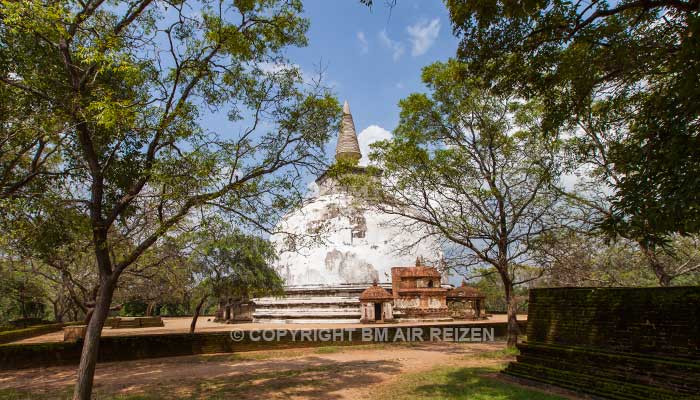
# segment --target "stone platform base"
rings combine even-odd
[[[130,318],[118,317],[114,318],[111,322],[111,328],[116,329],[131,329],[136,328],[159,327],[163,327],[164,324],[160,315],[155,317],[136,317]]]
[[[361,317],[359,295],[370,285],[366,284],[360,284],[354,285],[350,284],[339,286],[298,286],[286,288],[284,297],[278,298],[267,297],[254,299],[255,309],[253,316],[255,322],[268,323],[358,323]],[[390,283],[380,284],[385,288],[390,289]]]

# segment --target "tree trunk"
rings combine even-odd
[[[91,316],[87,328],[82,349],[79,367],[77,373],[77,380],[73,396],[73,400],[91,400],[91,395],[94,375],[97,359],[101,334],[105,321],[108,315],[116,281],[108,278],[101,283],[95,306],[90,312]]]
[[[194,313],[190,328],[190,334],[194,333],[197,321],[198,318],[201,311],[201,309],[207,297],[208,296],[203,296],[200,301],[197,305],[195,310]]]
[[[517,322],[517,303],[513,289],[512,282],[504,280],[505,297],[506,301],[507,309],[507,346],[510,348],[514,348],[517,343],[518,336],[520,332],[519,326]]]
[[[54,317],[54,322],[60,323],[63,322],[63,313],[60,309],[59,303],[60,299],[59,297],[59,300],[53,301],[51,301],[53,309]]]
[[[672,276],[668,274],[662,262],[660,262],[657,256],[655,249],[647,247],[646,245],[640,243],[641,247],[650,267],[653,271],[659,281],[659,285],[663,287],[667,287],[671,285]]]
[[[154,301],[150,301],[152,302],[149,302],[147,307],[145,316],[148,317],[154,316],[153,315],[153,311],[156,305],[156,302]]]
[[[84,317],[84,322],[83,320],[84,325],[89,325],[91,321],[94,311],[94,307],[89,307],[91,308],[88,308]]]

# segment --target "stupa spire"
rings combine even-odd
[[[352,116],[348,102],[346,100],[343,107],[343,115],[336,148],[335,160],[349,160],[357,162],[361,159],[362,155],[360,149]]]

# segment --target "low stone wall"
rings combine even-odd
[[[12,342],[59,331],[66,325],[63,323],[56,323],[54,324],[50,324],[34,326],[26,328],[0,332],[0,344]]]
[[[346,328],[278,330],[264,330],[267,332],[276,331],[281,340],[269,341],[262,337],[262,331],[237,331],[240,335],[227,332],[187,334],[169,334],[126,336],[114,336],[101,338],[98,358],[99,362],[118,361],[200,354],[223,353],[336,345],[351,345],[397,341],[418,341],[415,335],[421,334],[423,341],[429,341],[431,337],[431,329],[438,329],[446,334],[440,340],[457,341],[471,338],[476,341],[484,340],[484,328],[493,334],[493,338],[500,338],[506,336],[506,323],[460,323],[435,325],[377,327],[358,327],[352,332]],[[72,343],[66,342],[60,343],[18,344],[0,345],[0,370],[6,370],[78,364],[83,341]],[[480,336],[469,336],[469,330],[479,328]],[[362,329],[372,329],[372,337],[363,336]],[[520,322],[521,329],[525,329],[525,322]],[[342,331],[337,336],[333,336],[336,331]],[[324,336],[331,340],[323,340]]]
[[[527,342],[518,346],[521,354],[506,368],[505,373],[513,376],[555,385],[611,399],[664,399],[699,398],[700,388],[700,287],[674,287],[670,288],[572,288],[534,289],[530,291]]]
[[[114,329],[130,329],[152,327],[163,327],[164,325],[161,316],[157,316],[153,317],[116,317],[111,319],[105,323],[105,326],[110,326]]]

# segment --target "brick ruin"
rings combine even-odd
[[[518,345],[520,352],[516,362],[511,363],[504,372],[512,377],[558,386],[601,397],[617,399],[697,399],[700,392],[700,286],[687,287],[629,288],[555,288],[530,290],[527,330],[527,342]]]
[[[447,306],[447,289],[441,286],[442,275],[436,268],[421,265],[419,260],[414,267],[395,267],[391,268],[392,276],[392,292],[395,317],[400,320],[416,320],[447,321],[451,320]]]
[[[230,297],[232,298],[223,298],[219,300],[218,308],[215,314],[214,322],[229,323],[240,323],[253,322],[253,313],[255,309],[255,303],[246,298],[236,297],[237,298]]]

